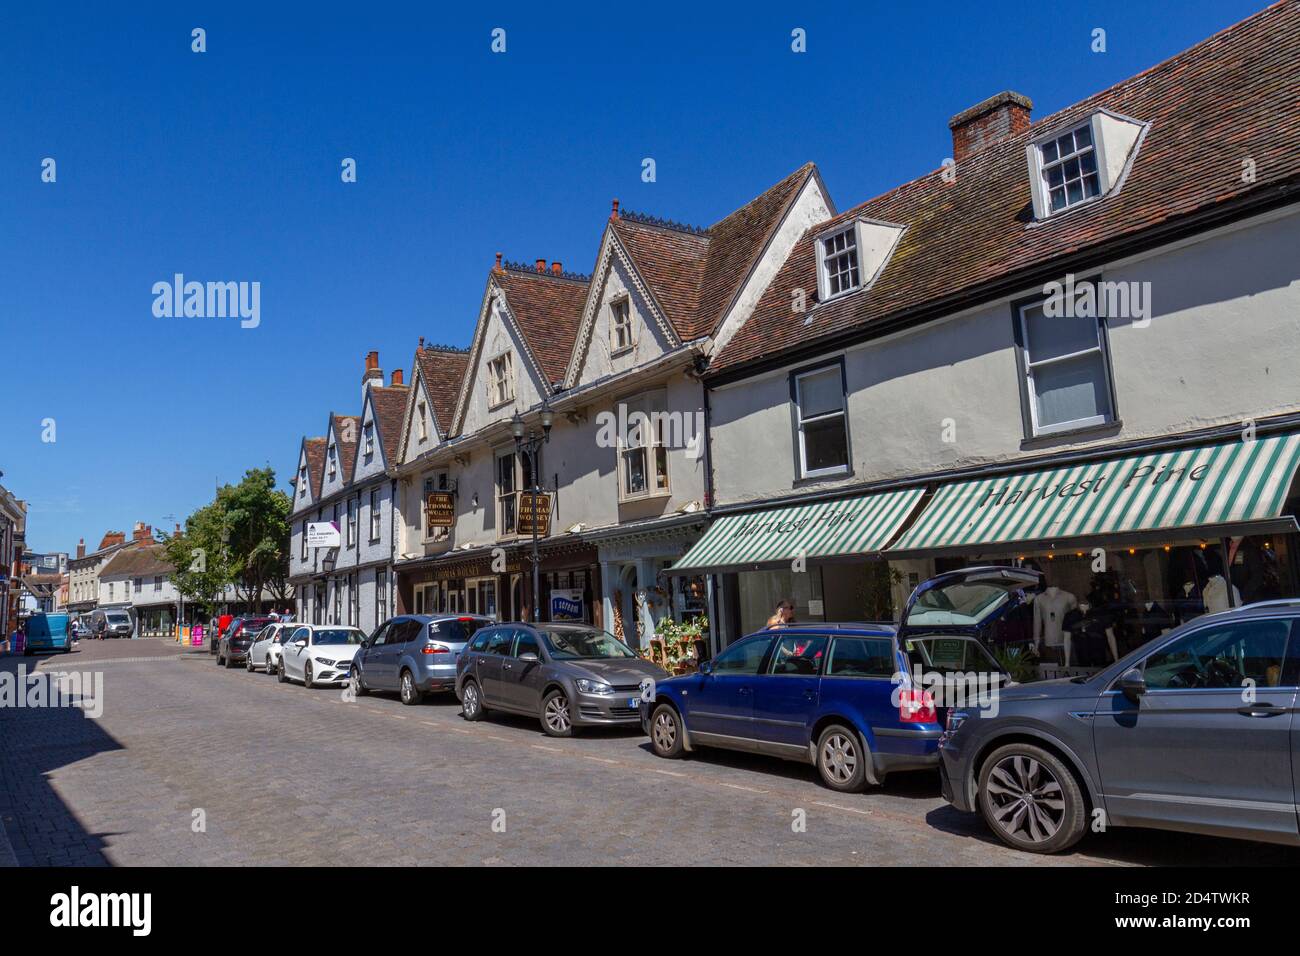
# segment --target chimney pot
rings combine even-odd
[[[559,276],[563,274],[562,263],[558,261],[554,261],[551,265],[551,270],[554,275]]]
[[[953,143],[953,160],[958,163],[977,154],[998,139],[1026,131],[1031,124],[1032,101],[1021,94],[1011,91],[1004,91],[953,116],[949,122]]]
[[[404,374],[402,369],[396,369],[392,372],[391,379],[391,386],[399,386],[404,384]]]
[[[419,335],[418,349],[424,349],[424,337]]]
[[[536,273],[544,273],[546,270],[546,260],[543,258],[538,258],[535,263]]]
[[[612,206],[611,219],[616,220],[619,218],[619,200],[616,198],[612,200]]]
[[[496,264],[495,262],[495,271],[499,273],[503,271],[502,262],[502,253],[498,251],[495,255]]]

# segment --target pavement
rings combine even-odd
[[[545,737],[536,720],[499,716],[471,725],[450,696],[406,708],[394,696],[368,695],[349,702],[339,689],[308,689],[266,675],[216,667],[213,658],[167,641],[84,641],[73,654],[38,661],[37,668],[103,675],[103,712],[97,719],[77,708],[0,708],[0,817],[7,840],[0,839],[0,853],[23,865],[644,865],[968,865],[1113,866],[1195,864],[1296,865],[1300,853],[1290,848],[1161,832],[1117,829],[1088,837],[1073,853],[1048,858],[1018,853],[996,841],[977,818],[955,812],[940,797],[935,773],[894,774],[884,788],[857,795],[839,795],[820,786],[813,768],[749,755],[709,752],[676,762],[656,758],[638,731],[591,731],[567,741]],[[0,657],[0,671],[34,660]]]

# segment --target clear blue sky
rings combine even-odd
[[[1039,117],[1131,75],[1262,8],[1262,0],[1053,3],[965,2],[738,5],[633,3],[574,8],[557,3],[495,4],[488,13],[460,14],[437,4],[130,3],[6,4],[0,17],[0,349],[8,387],[0,416],[0,483],[31,502],[28,541],[36,550],[68,550],[139,520],[165,527],[210,499],[215,485],[269,462],[284,480],[292,474],[300,435],[323,434],[329,410],[357,414],[363,355],[377,348],[385,371],[410,365],[417,338],[467,345],[494,252],[515,260],[560,259],[568,269],[590,272],[612,196],[629,208],[707,226],[807,160],[815,161],[840,209],[936,168],[950,153],[949,116],[1007,87],[1032,97]],[[178,272],[196,280],[261,281],[261,325],[247,330],[231,319],[153,318],[151,286]],[[340,182],[341,158],[357,159],[358,183]],[[207,30],[207,53],[191,53],[190,30]],[[807,54],[789,50],[794,27],[807,30]],[[640,182],[642,158],[656,159],[657,183]],[[494,27],[506,29],[507,53],[489,52]],[[57,183],[39,181],[44,157],[57,160]],[[1096,26],[1107,31],[1105,54],[1089,49]],[[55,419],[56,442],[42,442],[42,420]]]

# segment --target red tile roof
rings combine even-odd
[[[612,221],[612,227],[633,261],[637,272],[645,281],[654,297],[683,340],[694,338],[700,295],[700,288],[708,255],[709,241],[706,235],[653,225],[625,217]]]
[[[386,464],[390,466],[395,464],[404,414],[409,390],[403,385],[384,387],[372,386],[370,390],[371,399],[374,410],[374,418]]]
[[[319,500],[323,479],[324,463],[327,441],[325,437],[304,438],[304,445],[307,460],[312,500]]]
[[[712,371],[731,368],[817,338],[864,329],[911,309],[977,301],[981,286],[1047,267],[1053,262],[1251,194],[1273,189],[1300,176],[1300,3],[1289,0],[1271,7],[1143,73],[1032,124],[1028,130],[1005,137],[958,164],[952,185],[933,172],[846,212],[804,234],[743,328],[711,361]],[[1025,146],[1031,138],[1055,128],[1068,128],[1101,107],[1151,124],[1122,190],[1086,206],[1033,226]],[[792,290],[803,287],[813,301],[817,287],[812,236],[836,223],[859,216],[907,225],[907,231],[874,286],[796,316],[791,313]],[[1242,182],[1243,159],[1254,159],[1258,182]]]
[[[334,414],[332,419],[339,460],[339,468],[345,485],[350,483],[360,437],[360,415],[340,415]],[[351,440],[345,440],[350,434]]]
[[[461,385],[469,360],[469,351],[438,346],[426,346],[417,349],[415,363],[419,369],[429,396],[435,426],[440,434],[445,436],[451,425]]]
[[[529,349],[538,361],[549,383],[556,383],[562,380],[571,355],[588,288],[588,281],[515,268],[506,268],[492,275],[505,296],[510,310],[516,318]]]

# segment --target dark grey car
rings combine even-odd
[[[997,712],[953,708],[940,744],[943,794],[958,810],[981,813],[994,833],[1010,846],[1033,852],[1055,852],[1075,844],[1089,827],[1136,826],[1299,845],[1296,768],[1300,768],[1300,726],[1294,726],[1300,669],[1300,601],[1276,601],[1200,617],[1143,646],[1093,677],[1017,685],[1000,691]]]
[[[641,657],[609,633],[585,624],[521,624],[502,624],[481,630],[467,646],[457,664],[456,690],[465,720],[482,720],[491,709],[538,717],[547,735],[569,737],[578,726],[639,726],[642,682],[664,680],[669,676],[663,669]]]

